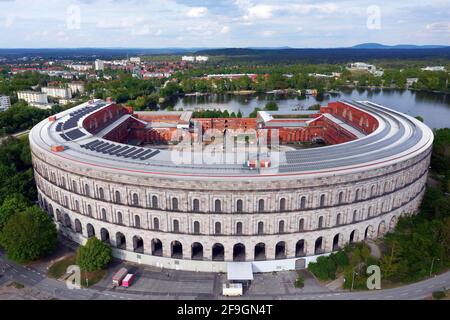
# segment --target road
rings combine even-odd
[[[138,300],[169,299],[174,300],[183,299],[192,300],[206,298],[201,296],[181,294],[176,292],[161,294],[148,292],[136,294],[134,293],[118,292],[113,289],[106,288],[98,290],[96,289],[68,289],[64,283],[47,277],[42,273],[35,269],[29,267],[16,264],[8,260],[2,255],[0,258],[0,274],[4,273],[0,278],[0,285],[8,281],[15,281],[36,290],[59,299],[70,300]],[[329,291],[309,293],[293,294],[279,294],[275,295],[265,294],[257,295],[255,294],[242,297],[244,299],[261,299],[266,300],[273,299],[278,300],[282,299],[303,300],[417,300],[426,298],[434,291],[450,288],[450,271],[426,280],[397,288],[381,290],[352,292],[344,291]],[[220,297],[216,296],[215,298],[227,300],[230,298]]]

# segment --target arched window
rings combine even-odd
[[[151,200],[152,206],[152,208],[156,209],[157,207],[158,209],[158,200],[157,196],[153,195]]]
[[[123,224],[123,217],[121,212],[118,212],[117,215],[117,223],[121,225]]]
[[[115,202],[117,203],[121,203],[121,196],[119,191],[116,191],[115,194]]]
[[[279,206],[279,210],[281,211],[285,211],[286,209],[286,200],[285,198],[281,198],[280,201]]]
[[[197,221],[195,221],[194,224],[194,232],[195,234],[199,234],[200,232],[200,223]]]
[[[240,199],[238,199],[236,203],[236,211],[238,212],[242,212],[243,210],[243,201]]]
[[[105,199],[104,192],[103,188],[101,186],[98,190],[99,194],[99,198],[102,200],[103,200]]]
[[[159,230],[159,219],[155,217],[153,220],[153,229],[155,230]]]
[[[195,212],[199,212],[200,210],[200,204],[199,199],[194,199],[193,202],[193,211]]]
[[[305,222],[303,218],[299,220],[299,231],[303,231],[304,229],[304,222]]]
[[[133,205],[134,206],[139,206],[139,197],[137,193],[134,193],[132,197]]]
[[[78,200],[75,200],[75,210],[78,212],[80,212],[80,208]]]
[[[221,223],[219,222],[215,222],[215,234],[221,234]]]
[[[305,209],[306,207],[306,197],[304,196],[302,196],[300,200],[300,209]]]
[[[217,212],[221,212],[221,201],[218,199],[216,199],[214,203],[214,211]]]
[[[178,199],[176,198],[172,198],[172,210],[177,211],[178,209]]]
[[[101,219],[104,221],[108,220],[107,219],[106,213],[106,209],[102,208],[101,213]]]
[[[355,193],[355,201],[358,201],[360,198],[360,191],[358,188]]]
[[[279,233],[284,233],[285,231],[285,225],[284,220],[280,220],[282,221],[279,221],[279,227],[278,229]]]
[[[375,196],[375,186],[373,185],[372,184],[370,196],[373,197]]]
[[[135,215],[135,226],[136,228],[140,228],[141,226],[140,221],[140,217],[137,215]]]
[[[88,184],[85,184],[85,194],[86,196],[90,196],[90,189]]]
[[[174,221],[173,219],[173,232],[179,232],[179,221],[175,219]]]
[[[264,224],[261,220],[259,223],[258,221],[258,228],[257,233],[259,234],[263,234],[264,232]]]
[[[65,177],[61,177],[61,187],[65,189],[66,189],[66,182]]]
[[[72,188],[74,193],[78,193],[77,183],[76,181],[72,181]]]
[[[242,222],[237,222],[236,227],[236,234],[238,235],[242,235],[243,231],[243,227]]]
[[[323,193],[320,197],[320,201],[319,205],[320,207],[324,207],[325,205],[325,196]]]
[[[353,222],[356,222],[357,220],[357,210],[354,210],[353,215]]]
[[[320,218],[319,216],[318,227],[319,229],[323,228],[323,216],[321,216]]]
[[[264,212],[265,208],[264,207],[264,199],[260,199],[258,202],[258,211],[260,212]]]
[[[339,213],[336,218],[336,224],[337,226],[341,224],[341,214]]]
[[[369,206],[368,211],[368,217],[371,217],[372,215],[372,208],[373,207]]]
[[[88,216],[92,217],[92,209],[91,205],[89,205],[87,206],[88,210]]]
[[[342,204],[343,202],[343,195],[344,197],[342,190],[339,194],[338,199],[338,204]]]

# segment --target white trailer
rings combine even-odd
[[[225,296],[242,296],[243,294],[243,287],[241,283],[224,283],[223,286],[223,293],[221,293]]]

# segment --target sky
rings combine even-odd
[[[0,48],[48,48],[101,47],[153,48],[174,47],[194,48],[205,47],[276,47],[315,48],[346,47],[361,43],[372,42],[387,44],[431,44],[450,45],[450,0],[397,0],[393,1],[359,0],[324,1],[320,0],[280,0],[276,1],[256,0],[58,0],[0,0]]]

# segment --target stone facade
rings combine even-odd
[[[171,177],[141,175],[109,170],[100,170],[78,163],[62,162],[50,153],[32,145],[33,162],[41,206],[51,214],[60,229],[75,240],[81,243],[91,235],[110,242],[117,256],[128,257],[135,252],[146,258],[145,263],[203,271],[222,270],[227,261],[290,261],[303,257],[307,258],[334,251],[349,242],[378,237],[393,229],[400,216],[415,213],[423,196],[431,152],[430,148],[414,157],[374,169],[337,175],[306,178],[293,176],[280,178],[272,177],[257,179],[178,179]]]

